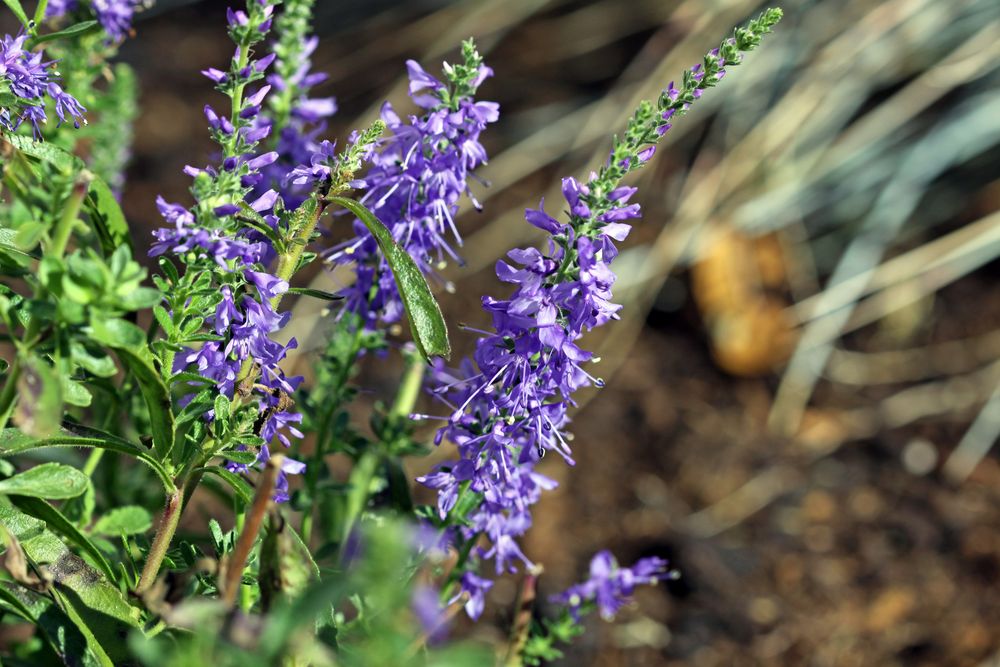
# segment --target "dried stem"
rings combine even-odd
[[[221,588],[222,598],[225,604],[230,607],[234,604],[239,589],[243,571],[269,506],[284,457],[280,454],[275,454],[269,459],[261,476],[251,508],[247,515],[244,526],[222,575],[224,577]]]

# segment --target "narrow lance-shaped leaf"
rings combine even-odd
[[[439,306],[430,289],[424,276],[408,253],[398,246],[393,239],[391,233],[366,207],[355,200],[334,196],[331,201],[349,210],[364,223],[375,239],[389,264],[408,317],[415,344],[425,360],[435,356],[450,357],[450,347],[446,325]]]
[[[82,36],[100,30],[100,24],[95,20],[89,20],[74,24],[62,30],[37,36],[30,40],[30,46],[34,47],[40,44],[51,41]]]
[[[108,433],[76,424],[63,423],[63,432],[44,438],[38,438],[30,436],[15,428],[8,428],[0,431],[0,457],[10,456],[33,449],[48,447],[80,447],[104,449],[136,458],[152,468],[168,490],[173,488],[173,482],[168,472],[149,451],[128,441]]]
[[[59,606],[86,638],[88,645],[100,658],[99,665],[130,664],[126,643],[122,640],[132,628],[139,628],[140,609],[130,605],[116,585],[69,550],[63,542],[51,532],[46,531],[31,539],[21,541],[27,555],[35,564],[44,565],[52,576],[54,585],[51,591]]]
[[[64,516],[54,507],[45,501],[34,497],[18,496],[12,496],[11,501],[16,507],[29,515],[44,521],[55,532],[62,535],[82,549],[110,580],[114,580],[116,574],[101,551]]]
[[[33,25],[29,20],[19,0],[4,0],[4,2],[11,10],[26,29],[31,30]]]

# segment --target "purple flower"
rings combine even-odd
[[[460,598],[463,594],[467,596],[467,600],[464,606],[466,613],[474,620],[480,618],[485,606],[485,595],[492,587],[494,582],[483,578],[471,572],[465,572],[460,581],[460,593],[451,599],[448,604],[452,604]]]
[[[324,158],[332,158],[332,143],[318,140],[319,135],[326,130],[326,120],[337,112],[336,100],[332,97],[318,98],[309,97],[311,88],[325,80],[326,74],[311,72],[311,57],[319,42],[316,36],[307,36],[303,31],[308,28],[311,5],[304,3],[288,7],[276,21],[281,33],[269,57],[274,58],[281,53],[274,72],[267,77],[267,83],[279,94],[271,96],[268,105],[255,120],[259,128],[280,127],[271,143],[275,159],[261,169],[261,178],[255,185],[255,192],[259,193],[269,188],[279,191],[287,209],[297,208],[304,200],[312,183],[323,180],[330,175]]]
[[[66,115],[73,117],[72,121],[75,127],[79,128],[85,110],[82,106],[74,97],[67,93],[55,82],[50,82],[47,87],[48,96],[55,102],[55,108],[56,114],[60,120],[60,124],[67,121]]]
[[[667,577],[667,561],[656,557],[643,558],[630,568],[620,567],[609,551],[600,551],[591,561],[588,579],[582,583],[572,586],[563,593],[553,596],[552,600],[567,607],[575,619],[579,621],[581,607],[589,603],[596,603],[602,617],[606,620],[611,620],[623,606],[629,602],[637,585],[654,585]]]
[[[459,460],[442,464],[418,481],[438,491],[438,513],[444,520],[454,511],[459,493],[467,489],[477,501],[462,516],[445,522],[459,526],[456,537],[474,545],[467,566],[471,570],[481,559],[492,559],[497,574],[530,563],[518,546],[518,539],[531,525],[531,507],[555,482],[535,472],[535,465],[546,452],[555,451],[572,465],[567,428],[576,390],[588,385],[603,386],[603,381],[587,372],[589,364],[598,361],[577,344],[587,331],[618,318],[619,305],[612,302],[612,290],[616,277],[610,266],[618,254],[616,243],[625,239],[631,228],[625,221],[640,217],[639,205],[628,203],[636,188],[620,185],[622,177],[651,158],[658,129],[686,109],[699,92],[719,79],[706,68],[693,68],[680,91],[671,84],[657,103],[663,114],[637,112],[600,173],[592,173],[585,183],[569,176],[561,182],[569,219],[565,224],[546,214],[542,207],[524,212],[527,222],[551,235],[544,249],[515,249],[496,265],[496,277],[515,288],[507,298],[483,297],[483,307],[492,320],[492,331],[482,331],[473,356],[453,372],[436,363],[431,379],[431,393],[447,406],[450,416],[435,438],[437,444],[446,439],[456,444]],[[663,563],[657,559],[641,561],[634,569],[618,568],[606,553],[594,560],[591,581],[570,591],[578,599],[594,598],[605,614],[613,613],[637,583],[650,583],[659,578]],[[434,88],[434,79],[411,67],[414,89]],[[720,65],[739,61],[731,52],[726,60],[710,54],[705,61],[716,71]],[[486,587],[472,579],[475,594],[480,595]],[[393,195],[406,184],[394,183]],[[349,250],[357,253],[364,246],[355,244]]]
[[[14,38],[6,34],[0,41],[0,82],[18,100],[16,105],[0,107],[0,127],[13,132],[26,120],[31,124],[35,138],[42,139],[41,126],[47,119],[44,105],[47,96],[55,103],[55,110],[61,124],[71,118],[76,127],[85,122],[83,115],[86,110],[73,96],[65,92],[56,82],[50,67],[52,63],[42,61],[42,53],[29,51],[23,47],[28,36],[23,33]]]
[[[455,220],[461,198],[465,195],[479,208],[468,186],[472,171],[486,160],[486,153],[479,141],[481,132],[498,118],[498,106],[491,102],[477,102],[472,99],[475,87],[468,89],[468,94],[446,103],[443,95],[445,85],[428,74],[415,61],[407,61],[411,98],[426,111],[421,117],[411,116],[404,122],[389,103],[383,105],[381,116],[391,134],[371,157],[371,167],[365,176],[353,185],[365,192],[360,200],[388,227],[397,243],[414,259],[422,272],[435,278],[438,266],[448,258],[461,262],[455,247],[462,244]],[[374,329],[378,322],[392,323],[404,314],[402,302],[385,261],[372,236],[360,221],[354,221],[355,236],[324,252],[329,261],[340,264],[352,264],[355,269],[355,282],[343,290],[344,310],[359,316],[365,328]],[[489,68],[480,65],[474,82],[477,86],[488,76]],[[434,91],[434,95],[423,94],[428,90]]]
[[[417,585],[414,589],[411,600],[411,607],[424,632],[428,636],[428,645],[435,645],[441,643],[447,636],[447,617],[439,602],[439,593],[432,587],[425,585]]]

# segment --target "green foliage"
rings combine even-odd
[[[19,0],[4,0],[4,2],[7,6],[14,14],[16,18],[20,21],[23,27],[27,30],[33,30],[33,23],[28,18]]]
[[[431,292],[423,275],[411,257],[396,244],[387,228],[369,211],[360,203],[343,197],[335,196],[330,199],[335,203],[351,211],[370,231],[384,254],[392,272],[404,304],[415,344],[425,360],[435,356],[449,357],[451,352],[446,325],[436,300]]]
[[[27,496],[38,498],[58,499],[73,498],[83,493],[89,483],[89,479],[73,467],[57,463],[44,463],[0,481],[0,494]]]

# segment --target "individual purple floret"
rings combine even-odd
[[[407,61],[410,97],[425,111],[422,116],[411,116],[404,122],[389,103],[383,105],[381,116],[391,134],[371,158],[372,167],[364,177],[351,185],[365,191],[360,199],[391,231],[394,239],[412,257],[425,275],[433,276],[447,258],[461,262],[455,247],[462,243],[454,220],[463,194],[479,207],[470,190],[468,181],[474,168],[486,161],[487,155],[478,138],[488,124],[498,120],[498,104],[491,102],[475,101],[472,96],[477,88],[491,73],[469,42],[465,48],[467,82],[449,87],[426,72],[414,61]],[[366,327],[374,328],[377,322],[390,323],[399,320],[403,314],[403,305],[387,264],[374,238],[360,221],[354,221],[354,236],[323,253],[330,262],[355,266],[356,281],[342,291],[345,311],[357,314]]]
[[[657,557],[642,558],[629,568],[621,567],[608,551],[601,551],[594,556],[591,562],[588,580],[571,587],[564,592],[552,597],[552,601],[567,607],[575,619],[579,622],[581,607],[590,603],[596,603],[601,616],[606,620],[611,620],[623,606],[629,602],[637,585],[653,585],[669,577],[666,561]]]
[[[55,110],[61,124],[71,120],[76,128],[86,122],[83,115],[86,110],[73,96],[63,90],[56,81],[51,70],[52,62],[43,62],[43,53],[27,51],[24,46],[28,36],[23,33],[15,37],[6,34],[0,41],[0,92],[8,92],[17,98],[17,104],[0,106],[0,127],[13,132],[26,120],[31,124],[36,140],[42,138],[41,126],[47,119],[44,105],[46,96],[55,103]]]

